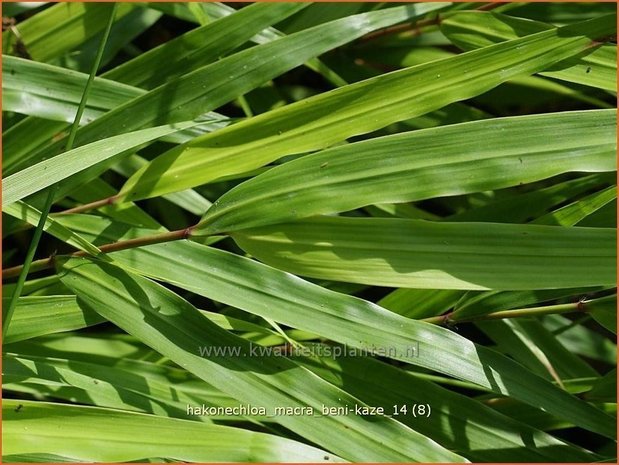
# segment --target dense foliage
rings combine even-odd
[[[4,3],[3,8],[3,461],[374,462],[583,462],[616,461],[616,3],[234,3]]]

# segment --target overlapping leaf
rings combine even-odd
[[[531,225],[510,225],[487,223],[436,223],[419,220],[364,218],[324,217],[234,232],[233,237],[244,250],[271,266],[304,276],[387,286],[438,289],[492,289],[505,290],[566,288],[581,286],[612,285],[616,282],[616,230],[600,228],[566,228]]]
[[[181,288],[296,328],[312,332],[344,344],[367,350],[383,347],[392,347],[390,354],[393,358],[447,374],[511,396],[564,418],[568,418],[576,424],[604,435],[615,436],[614,420],[601,412],[569,395],[502,356],[446,329],[397,315],[365,300],[331,291],[274,268],[269,267],[237,255],[186,241],[180,241],[117,252],[112,255],[117,263],[148,276],[171,283]],[[115,228],[103,219],[77,217],[63,219],[65,224],[86,237],[109,241],[117,240],[128,232],[126,227]]]
[[[97,141],[74,149],[38,163],[6,178],[3,182],[3,205],[9,205],[19,200],[67,178],[73,174],[83,171],[97,164],[137,148],[143,144],[196,124],[192,122],[185,122],[145,129]]]
[[[505,15],[489,12],[480,12],[467,11],[456,13],[441,21],[441,30],[452,42],[465,50],[469,50],[524,36],[553,28],[552,25]],[[584,57],[577,57],[566,60],[555,65],[540,74],[546,76],[616,92],[616,80],[617,70],[615,46],[607,43]]]
[[[109,79],[144,88],[153,88],[173,78],[213,62],[226,55],[264,29],[307,7],[309,4],[297,3],[262,4],[256,3],[182,35],[154,49],[148,51],[108,72],[104,76]]]
[[[19,298],[10,327],[3,342],[7,344],[47,334],[72,330],[100,323],[104,321],[99,315],[92,311],[82,309],[77,303],[75,296],[31,296]]]
[[[87,3],[76,2],[72,3],[60,3],[48,8],[7,30],[3,34],[3,53],[10,51],[20,55],[25,55],[37,61],[45,62],[73,49],[89,38],[103,31],[106,25],[110,6],[103,3]],[[115,19],[119,19],[131,12],[137,6],[130,3],[119,4]],[[87,23],[88,27],[83,26]]]
[[[473,460],[482,462],[501,459],[507,449],[510,454],[510,460],[532,460],[533,454],[546,457],[533,460],[559,460],[560,455],[565,454],[566,460],[576,460],[578,456],[586,457],[586,453],[558,444],[552,439],[504,417],[500,417],[490,408],[476,401],[455,393],[384,363],[368,358],[347,356],[334,359],[325,358],[303,359],[295,357],[302,364],[337,385],[345,386],[349,391],[374,405],[381,405],[387,408],[427,404],[434,410],[428,418],[415,418],[408,409],[395,417]],[[530,435],[535,436],[535,447],[522,448],[523,438]]]
[[[278,422],[347,459],[355,460],[377,460],[460,461],[463,459],[421,435],[386,417],[375,417],[370,421],[358,415],[324,416],[320,414],[322,406],[353,406],[360,403],[357,399],[329,384],[285,358],[255,354],[249,343],[217,327],[206,319],[190,304],[163,287],[111,265],[92,262],[85,259],[71,259],[62,265],[62,281],[79,295],[83,302],[95,311],[188,370],[241,401],[266,408],[270,415],[275,415],[277,407],[313,407],[318,415],[312,417],[313,426],[309,429],[303,416],[282,415]],[[347,429],[347,437],[336,437],[331,432],[334,427]],[[210,347],[212,351],[205,357],[202,352]],[[225,349],[220,352],[214,351],[217,347]],[[239,352],[229,352],[236,346]]]
[[[44,226],[51,239],[29,272],[58,267],[26,281],[5,340],[3,367],[5,399],[4,418],[4,461],[471,461],[584,462],[613,460],[616,423],[616,346],[610,332],[616,332],[616,113],[610,96],[615,92],[614,5],[503,4],[485,13],[486,5],[437,3],[353,5],[259,4],[239,8],[220,4],[152,4],[121,5],[103,59],[111,69],[95,80],[76,142],[80,149],[62,154],[67,126],[81,100],[91,58],[100,41],[107,5],[49,5],[12,20],[26,6],[9,6],[4,19],[4,196],[7,277],[16,273],[27,226],[38,222],[41,196],[52,183],[58,187],[54,210],[110,198],[94,215],[52,215]],[[359,404],[409,409],[391,418],[354,415],[192,416],[187,404],[232,406],[247,402],[269,408]],[[188,240],[142,246],[139,237],[165,233],[169,228],[192,232]],[[97,247],[128,239],[128,249],[103,255]],[[427,419],[410,415],[412,407],[428,404],[433,412]],[[66,258],[71,246],[98,258]],[[182,28],[174,39],[165,38],[168,20]],[[333,348],[364,354],[330,359]],[[176,125],[196,125],[157,136],[156,131]],[[21,286],[11,282],[2,285],[5,298]],[[246,116],[237,122],[238,105]]]
[[[485,120],[441,127],[383,137],[331,149],[286,163],[248,181],[223,195],[209,210],[193,233],[199,235],[289,221],[310,216],[351,210],[371,203],[402,202],[497,189],[527,183],[571,171],[593,172],[616,170],[616,110],[594,110]]]
[[[48,216],[45,221],[44,231],[68,244],[85,251],[93,255],[97,255],[100,252],[98,248],[82,237],[66,228],[57,222],[52,218]],[[37,225],[41,216],[41,212],[37,209],[22,201],[17,201],[9,205],[3,205],[3,212],[13,217],[26,222],[33,226]]]
[[[362,134],[384,127],[393,122],[400,121],[438,109],[450,103],[481,94],[514,77],[539,72],[564,59],[592,50],[592,39],[611,33],[615,25],[615,17],[611,15],[573,26],[546,31],[494,45],[453,57],[386,74],[334,90],[258,116],[210,136],[206,136],[174,149],[159,157],[129,180],[120,193],[130,200],[151,197],[215,180],[229,174],[247,171],[287,155],[321,149],[352,136]]]
[[[80,145],[96,140],[151,125],[168,124],[191,120],[225,104],[268,81],[318,55],[348,42],[368,32],[420,16],[428,12],[443,8],[449,4],[435,3],[397,7],[346,18],[291,35],[226,57],[214,63],[196,69],[118,107],[79,130],[76,137],[76,144]],[[60,143],[47,149],[51,154],[60,147]]]
[[[203,405],[232,407],[237,406],[238,402],[185,371],[181,369],[144,361],[121,358],[114,354],[113,360],[102,360],[103,356],[98,355],[97,360],[87,361],[76,360],[69,355],[65,358],[45,357],[27,354],[18,355],[7,353],[3,359],[3,388],[12,391],[18,391],[22,385],[34,387],[50,397],[97,406],[148,413],[168,417],[188,419],[209,423],[216,419],[220,421],[239,421],[239,419],[218,415],[209,416],[201,415],[192,415],[188,412],[187,405],[194,407]],[[259,421],[266,420],[260,416]]]
[[[29,401],[3,400],[3,454],[6,461],[20,461],[20,457],[41,457],[43,461],[59,461],[114,462],[143,461],[147,459],[165,459],[192,462],[259,462],[292,460],[296,462],[309,462],[342,461],[337,457],[310,446],[284,438],[243,429],[120,411],[93,407]],[[97,435],[92,435],[92,425],[96,425]]]

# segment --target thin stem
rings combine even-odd
[[[87,99],[93,82],[102,59],[105,48],[113,23],[117,6],[117,2],[113,2],[110,16],[97,51],[97,53],[82,96],[67,142],[65,147],[65,151],[69,151],[73,146],[74,142],[81,118],[85,109]]]
[[[108,244],[98,247],[102,253],[107,253],[154,244],[184,239],[188,238],[191,232],[192,227],[182,229],[164,233],[121,241]],[[88,252],[80,251],[70,255],[77,257],[89,256]]]
[[[49,257],[43,259],[33,260],[30,265],[26,274],[26,275],[30,272],[37,272],[51,267],[51,262],[53,261],[53,257]],[[3,280],[9,279],[14,277],[19,276],[22,270],[25,266],[25,264],[3,269],[2,274]]]
[[[453,312],[438,316],[423,319],[422,321],[434,324],[445,325],[450,325],[467,322],[524,317],[548,315],[549,314],[556,314],[567,313],[588,311],[587,304],[595,302],[600,299],[596,299],[589,301],[581,301],[574,303],[551,305],[547,306],[508,310],[497,311],[486,314],[460,318],[458,318],[457,312]]]
[[[187,228],[164,233],[115,242],[99,246],[101,253],[108,253],[160,243],[180,240],[188,238],[191,233],[192,227]],[[53,267],[57,256],[52,256],[38,260],[32,262],[30,269],[32,271],[39,271]],[[22,274],[25,266],[17,266],[2,270],[2,275],[3,279],[11,278]],[[84,251],[79,251],[63,256],[70,257],[86,257],[91,255]]]
[[[106,198],[102,199],[78,206],[68,209],[62,211],[54,214],[54,216],[60,216],[70,214],[78,213],[82,213],[99,208],[110,205],[112,205],[116,202],[117,196],[113,196]]]
[[[35,253],[43,231],[44,226],[51,209],[58,185],[49,188],[48,193],[42,213],[34,233],[27,252],[24,264],[21,268],[17,284],[8,306],[2,322],[2,337],[5,338],[13,314],[18,300],[21,294],[28,273],[31,267]],[[94,78],[99,67],[115,16],[117,4],[113,3],[109,19],[99,45],[95,59],[81,98],[65,147],[65,151],[69,151],[72,148],[82,115],[85,109],[86,103]]]

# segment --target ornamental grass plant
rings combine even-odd
[[[378,3],[3,3],[2,111],[3,123],[2,461],[8,462],[616,462],[616,3]]]

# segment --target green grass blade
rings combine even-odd
[[[150,50],[104,74],[105,78],[147,89],[151,89],[193,70],[213,62],[234,50],[262,30],[307,7],[308,4],[296,3],[262,4],[256,3],[206,25],[188,32],[160,46]]]
[[[204,136],[159,156],[148,166],[133,176],[121,190],[121,194],[129,200],[150,197],[191,187],[221,178],[226,175],[251,170],[286,155],[321,149],[352,136],[367,133],[395,122],[422,115],[451,103],[481,94],[515,77],[536,73],[559,61],[592,50],[593,38],[614,32],[616,18],[611,15],[593,21],[548,31],[494,45],[453,57],[386,74],[327,92],[258,116],[211,135]]]
[[[14,57],[4,56],[3,61],[6,73],[3,82],[3,109],[60,121],[72,121],[89,75],[50,65]],[[65,135],[66,125],[27,117],[5,133],[3,138],[7,141],[5,167],[6,174],[11,174],[24,167],[30,165],[30,161],[44,158],[48,146]],[[88,123],[98,118],[110,110],[147,93],[145,90],[99,77],[93,81],[83,120]],[[228,124],[229,119],[215,112],[208,112],[200,116],[199,120],[204,122],[195,128],[185,130],[178,134],[167,136],[167,140],[178,143],[187,141],[206,132],[221,128]],[[10,142],[30,137],[32,131],[38,135],[31,145],[22,146]]]
[[[615,199],[593,213],[587,216],[577,224],[577,226],[590,227],[608,227],[613,228],[617,226],[617,200]]]
[[[598,376],[597,372],[578,356],[570,352],[558,341],[537,320],[524,318],[516,320],[503,320],[478,322],[477,326],[497,344],[497,349],[513,358],[540,375],[550,380],[556,379],[557,381]]]
[[[193,234],[213,233],[294,220],[315,215],[345,211],[374,203],[403,202],[492,190],[531,182],[572,171],[594,172],[599,171],[614,171],[616,167],[616,110],[592,110],[492,119],[409,132],[342,146],[317,153],[278,166],[244,183],[224,194],[207,212]]]
[[[577,224],[613,201],[617,199],[617,187],[613,186],[592,194],[584,198],[556,210],[533,221],[534,224],[541,224],[558,225],[568,227]]]
[[[398,47],[391,43],[390,46],[371,48],[367,51],[362,48],[355,54],[361,56],[374,66],[393,66],[399,68],[412,66],[456,55],[441,48],[420,46],[410,47],[406,45],[407,38],[402,37],[403,44]],[[561,97],[569,97],[600,108],[614,108],[615,106],[588,94],[579,89],[575,89],[565,84],[539,76],[516,77],[505,84],[506,92],[519,93],[518,87],[537,91],[539,95],[545,95],[549,97],[554,93],[554,98]],[[543,105],[547,102],[533,102],[533,109]],[[511,101],[512,97],[504,94],[504,100]],[[459,110],[467,109],[466,105],[460,103]],[[458,112],[454,112],[452,116],[457,116]],[[487,46],[497,42],[490,42]],[[546,72],[539,73],[545,76]],[[515,35],[511,38],[519,37]],[[474,119],[469,116],[469,120]],[[545,30],[541,29],[535,32]]]
[[[465,50],[471,50],[476,48],[483,47],[546,30],[553,29],[552,25],[491,12],[481,12],[463,11],[448,17],[441,22],[441,31],[455,44]],[[539,75],[545,76],[616,92],[617,85],[616,78],[617,74],[616,53],[614,45],[606,44],[584,57],[571,58],[555,65]]]
[[[32,263],[39,242],[43,232],[47,217],[50,211],[54,199],[53,190],[49,191],[34,232],[26,253],[22,269],[19,274],[15,289],[9,300],[8,305],[2,305],[2,337],[5,338],[12,318]]]
[[[72,122],[81,99],[88,75],[59,67],[11,56],[3,56],[3,68],[6,75],[3,80],[2,87],[2,96],[3,110],[11,111],[57,121]],[[87,123],[102,115],[105,111],[144,93],[144,91],[122,84],[102,79],[96,78],[90,91],[82,125]]]
[[[85,328],[106,321],[86,306],[80,306],[77,297],[72,295],[49,295],[53,290],[47,289],[44,295],[33,295],[22,297],[18,300],[12,320],[12,324],[4,340],[6,344],[29,339],[43,335]],[[281,335],[263,326],[219,313],[200,310],[205,317],[223,329],[240,332],[240,336],[255,341],[258,337],[262,345],[277,345],[287,342]],[[3,293],[10,296],[14,289],[15,285],[4,285]],[[29,288],[34,288],[35,284],[31,284]]]
[[[9,5],[3,9],[3,277],[3,399],[3,461],[33,463],[367,462],[422,463],[501,462],[612,462],[616,457],[616,261],[617,237],[616,4],[495,4],[442,2],[327,4],[283,1],[249,4],[200,3],[58,4]],[[190,408],[246,406],[266,408],[255,413],[192,413]],[[372,416],[355,410],[355,406],[386,409]],[[323,406],[350,410],[325,416]]]
[[[52,218],[47,216],[44,221],[43,230],[49,234],[72,246],[85,251],[93,255],[98,255],[100,252],[98,248],[84,238],[68,229],[63,226]],[[42,213],[37,209],[26,203],[21,201],[17,201],[9,205],[3,206],[2,212],[26,222],[35,227],[42,218]]]
[[[3,315],[2,322],[2,336],[5,337],[15,308],[23,287],[43,231],[54,200],[54,197],[58,186],[56,185],[49,189],[39,220],[28,248],[23,266],[20,272],[15,290]],[[92,83],[99,67],[110,31],[117,11],[117,4],[113,3],[111,7],[108,19],[95,57],[93,62],[91,71],[83,91],[65,147],[65,154],[72,148],[77,130],[84,111]],[[54,184],[53,180],[48,186]],[[43,176],[44,172],[39,175]]]
[[[441,315],[454,306],[464,292],[459,290],[416,289],[404,288],[399,288],[386,295],[376,303],[381,306],[396,313],[410,318],[419,319]]]
[[[232,406],[239,403],[182,369],[153,363],[114,356],[102,361],[99,355],[97,361],[86,362],[69,358],[57,358],[7,353],[3,359],[3,386],[9,390],[19,390],[19,385],[37,386],[40,391],[48,392],[50,397],[79,402],[89,405],[148,413],[165,417],[180,418],[209,423],[215,419],[219,421],[240,421],[223,415],[212,416],[192,415],[187,412],[187,405]]]
[[[199,24],[199,22],[189,8],[190,4],[174,3],[152,3],[152,8],[158,9],[186,21],[194,22]],[[330,69],[318,58],[311,58],[303,65],[323,76],[327,80],[336,86],[340,86],[348,84],[343,79]],[[220,19],[236,12],[234,8],[225,4],[212,2],[214,3],[203,3],[201,6],[211,19]],[[252,42],[259,44],[267,43],[285,36],[286,34],[272,27],[268,27],[261,31],[251,38]]]
[[[570,320],[561,315],[548,315],[541,321],[545,326],[554,333],[557,339],[576,353],[585,357],[610,365],[617,365],[617,347],[615,342],[602,335],[597,331],[589,328],[584,325],[575,324]]]
[[[501,459],[506,449],[510,450],[510,460],[519,461],[593,460],[592,454],[561,442],[554,438],[497,413],[485,405],[390,365],[370,358],[346,356],[335,359],[326,357],[309,359],[294,356],[294,360],[336,385],[344,386],[353,394],[371,404],[393,409],[394,405],[430,404],[434,412],[422,421],[402,412],[396,418],[463,455],[472,461],[487,462]],[[524,438],[534,438],[530,443]],[[463,436],[460,431],[467,431]]]
[[[11,325],[4,339],[5,345],[43,335],[78,329],[106,321],[95,312],[81,309],[74,296],[29,296],[18,299]]]
[[[548,226],[483,223],[437,223],[417,220],[367,218],[318,217],[301,221],[238,231],[232,234],[235,240],[245,251],[271,266],[303,276],[386,286],[437,289],[510,290],[567,288],[583,286],[612,285],[616,280],[616,231],[608,228],[564,228]]]
[[[609,186],[615,182],[616,177],[614,172],[590,175],[555,183],[549,186],[527,192],[519,192],[516,188],[502,196],[498,195],[488,203],[478,207],[468,209],[448,217],[448,221],[491,221],[496,222],[519,223],[529,222],[542,216],[546,213],[589,192],[594,189],[598,189]]]
[[[616,397],[617,387],[617,369],[615,368],[597,381],[592,388],[586,395],[588,399],[605,401],[613,403]]]
[[[119,18],[113,24],[101,62],[101,67],[108,65],[115,59],[122,59],[124,51],[131,47],[131,43],[144,33],[148,34],[148,30],[162,18],[162,12],[140,6],[139,8],[134,8],[127,14]],[[80,44],[77,48],[50,61],[50,63],[74,70],[88,72],[92,57],[96,52],[102,33],[100,32]]]
[[[206,319],[190,304],[163,287],[114,266],[82,259],[72,259],[61,265],[61,280],[79,295],[83,302],[103,316],[186,369],[239,400],[267,408],[270,415],[274,414],[276,407],[289,406],[293,407],[310,406],[320,413],[322,405],[343,406],[360,402],[356,399],[317,377],[283,357],[269,356],[254,357],[249,343],[221,329]],[[429,439],[386,417],[375,417],[370,423],[363,416],[319,416],[312,417],[312,427],[307,427],[307,419],[301,416],[281,416],[278,422],[304,437],[348,459],[378,460],[461,461],[461,457],[448,451]],[[200,347],[239,347],[240,355],[229,354],[202,356]],[[347,437],[333,437],[332,428],[347,428]]]
[[[3,149],[3,159],[2,166],[4,176],[8,176],[30,165],[29,154],[40,150],[52,141],[56,135],[64,131],[69,126],[65,123],[56,121],[52,121],[33,117],[26,117],[10,128],[5,130],[2,135]]]
[[[52,275],[46,277],[33,279],[26,281],[22,290],[23,295],[45,295],[66,293],[67,291],[66,287],[61,284],[57,275]],[[2,287],[2,293],[5,298],[14,291],[16,284],[14,283],[5,283]],[[57,291],[55,289],[63,289]]]
[[[104,331],[100,333],[91,333],[87,335],[77,332],[70,332],[63,334],[50,334],[31,340],[22,341],[11,344],[10,348],[11,352],[26,356],[51,357],[62,359],[69,359],[87,363],[95,361],[102,365],[123,367],[123,360],[127,359],[161,365],[165,365],[168,360],[130,335],[122,333],[109,334]]]
[[[427,12],[445,8],[446,3],[434,3],[397,7],[346,18],[278,39],[272,42],[245,50],[194,70],[118,107],[78,131],[77,144],[81,145],[102,138],[151,125],[191,120],[225,104],[318,55],[349,42],[368,32],[400,22],[421,16]],[[45,151],[52,154],[57,146],[53,145]]]
[[[10,461],[12,455],[33,454],[48,454],[66,457],[74,461],[97,462],[127,462],[159,457],[186,462],[277,462],[282,461],[305,462],[324,462],[326,455],[332,461],[340,461],[337,457],[310,446],[287,439],[241,429],[121,411],[83,406],[6,399],[3,403],[3,456],[5,461]],[[58,424],[62,424],[62,432],[58,431]]]
[[[186,122],[145,129],[97,141],[68,151],[18,172],[5,178],[3,184],[3,206],[11,204],[56,183],[62,181],[95,165],[106,161],[119,155],[126,154],[140,146],[171,133],[193,126],[195,122]]]
[[[109,6],[102,3],[87,3],[76,2],[72,3],[58,3],[49,8],[42,11],[14,26],[25,51],[33,60],[47,62],[77,47],[93,36],[104,31],[108,22],[108,16]],[[3,33],[3,47],[14,48],[18,38],[10,29]],[[120,3],[115,19],[119,19],[131,12],[137,5],[129,3]]]
[[[602,326],[613,333],[617,335],[617,296],[615,295],[603,300],[599,299],[594,305],[591,305],[589,309],[594,319]]]

